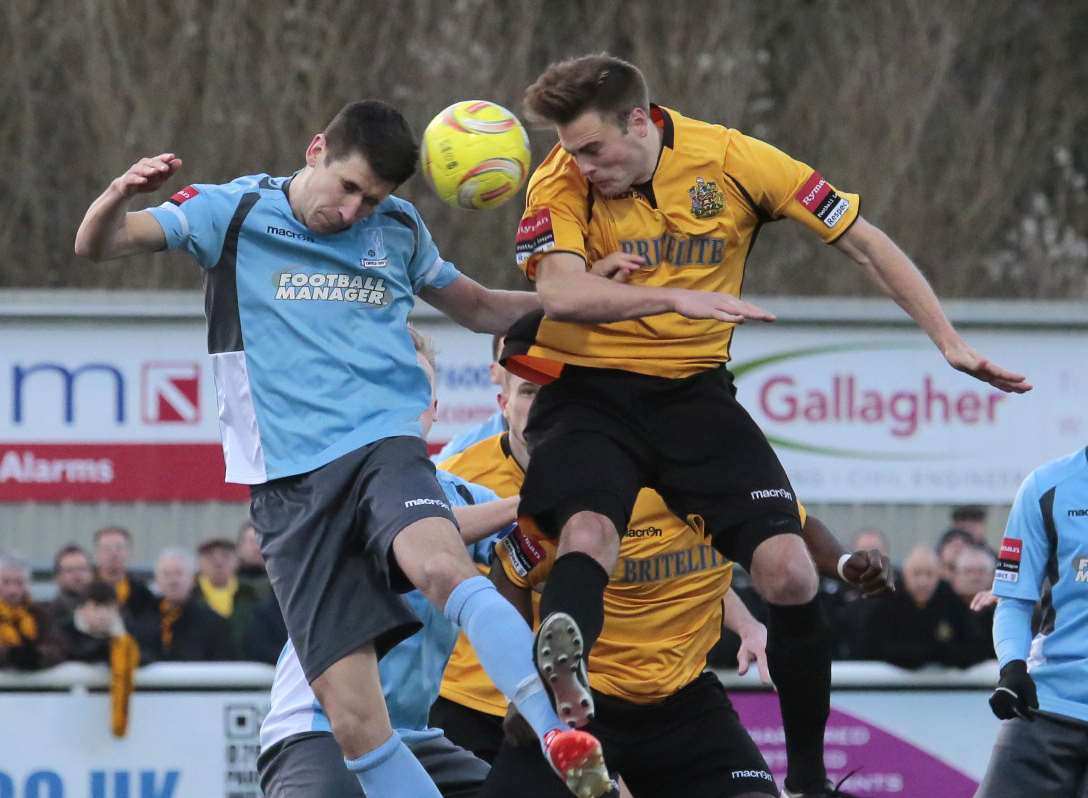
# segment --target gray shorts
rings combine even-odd
[[[306,733],[287,738],[262,753],[258,761],[261,788],[266,798],[366,798],[356,777],[345,767],[341,751],[332,735],[327,733]],[[487,764],[442,736],[410,745],[410,749],[434,781],[444,798],[476,798],[489,771]]]
[[[372,642],[379,656],[422,627],[413,612],[397,593],[413,589],[394,562],[392,540],[407,526],[426,517],[442,517],[457,525],[421,438],[398,436],[378,441],[343,456],[311,472],[252,486],[251,510],[269,577],[290,637],[308,681],[312,682],[335,662],[364,645]]]
[[[974,798],[1088,798],[1088,725],[1036,713],[1031,721],[1016,718],[1002,722],[986,773]]]

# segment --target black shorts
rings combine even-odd
[[[397,593],[413,589],[395,563],[391,546],[397,534],[416,520],[438,516],[456,523],[421,438],[401,436],[380,440],[341,457],[309,473],[270,481],[251,489],[251,510],[269,577],[291,639],[308,681],[312,682],[332,664],[367,643],[373,644],[379,656],[422,627],[416,616]]]
[[[627,528],[637,493],[644,485],[656,489],[673,512],[709,534],[718,551],[748,569],[754,549],[765,540],[780,533],[800,533],[800,519],[793,489],[778,459],[761,430],[735,398],[732,374],[724,367],[704,371],[685,379],[669,379],[616,370],[567,367],[560,378],[542,387],[531,409],[526,431],[531,457],[518,510],[546,535],[556,538],[569,517],[582,510],[606,515],[621,533]]]
[[[443,697],[439,696],[432,706],[429,715],[428,725],[433,728],[441,729],[446,737],[455,744],[471,752],[477,757],[486,762],[491,763],[497,754],[504,736],[503,718],[467,707]]]
[[[636,798],[674,798],[681,795],[702,798],[726,798],[747,793],[780,795],[764,758],[740,722],[719,680],[713,673],[706,673],[659,705],[639,705],[594,692],[596,716],[585,728],[600,740],[609,770],[620,775]],[[520,798],[562,798],[570,795],[545,761],[537,746],[516,747],[505,741],[496,758],[480,798],[497,798],[516,795]]]

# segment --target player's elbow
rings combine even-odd
[[[580,308],[575,295],[570,292],[538,285],[538,295],[545,314],[549,319],[556,321],[578,321]]]
[[[104,254],[100,248],[93,245],[93,243],[77,235],[74,246],[74,254],[78,257],[89,259],[93,262],[100,262],[105,260]]]

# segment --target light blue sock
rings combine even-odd
[[[566,725],[558,717],[539,677],[532,659],[533,634],[521,616],[509,602],[499,594],[490,580],[482,576],[476,576],[462,582],[451,592],[444,611],[445,616],[464,630],[487,674],[502,693],[516,705],[519,711],[540,738],[553,729],[567,729]]]
[[[441,798],[441,793],[418,760],[404,744],[395,731],[390,738],[379,747],[353,760],[344,760],[347,767],[357,778],[368,798]]]

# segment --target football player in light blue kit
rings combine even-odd
[[[405,321],[417,295],[476,332],[500,333],[538,303],[531,293],[487,290],[442,259],[415,207],[391,193],[414,173],[419,151],[405,118],[383,102],[350,103],[308,144],[305,166],[292,176],[247,175],[224,185],[197,184],[184,187],[156,209],[127,212],[133,195],[158,190],[182,167],[172,152],[139,160],[89,206],[75,239],[76,254],[100,260],[169,249],[185,249],[204,270],[209,352],[215,377],[227,480],[251,485],[251,508],[271,582],[303,670],[326,713],[345,760],[366,792],[386,798],[420,798],[439,795],[423,769],[392,730],[379,682],[378,658],[420,626],[399,594],[414,586],[467,633],[490,676],[533,725],[553,764],[576,794],[597,796],[610,789],[597,740],[566,729],[552,710],[531,658],[532,634],[520,616],[478,572],[467,554],[421,438],[419,418],[430,399],[426,376],[418,364]]]
[[[457,638],[457,627],[434,608],[420,592],[414,590],[404,596],[424,627],[389,651],[379,664],[383,693],[394,729],[431,776],[445,798],[475,798],[490,770],[489,765],[447,739],[440,730],[428,727],[429,710],[437,696],[445,666]],[[329,722],[306,679],[293,646],[288,641],[278,661],[271,692],[271,706],[261,726],[261,754],[257,765],[265,798],[288,798],[304,774],[311,795],[364,796],[359,784],[341,762]],[[437,478],[460,524],[462,536],[475,563],[489,564],[496,540],[511,529],[516,515],[517,499],[502,500],[489,489],[439,470]],[[432,402],[421,418],[422,433],[425,439],[434,421],[436,408],[434,352],[425,338],[412,329],[413,343],[431,384]]]
[[[987,771],[976,798],[1012,798],[1016,796],[1088,796],[1088,449],[1081,449],[1068,456],[1045,464],[1027,476],[1016,497],[1000,549],[993,590],[999,600],[994,619],[993,636],[1000,667],[1000,681],[989,702],[996,716],[1004,720]],[[1032,612],[1041,597],[1043,601],[1041,627],[1033,639],[1031,632]]]

